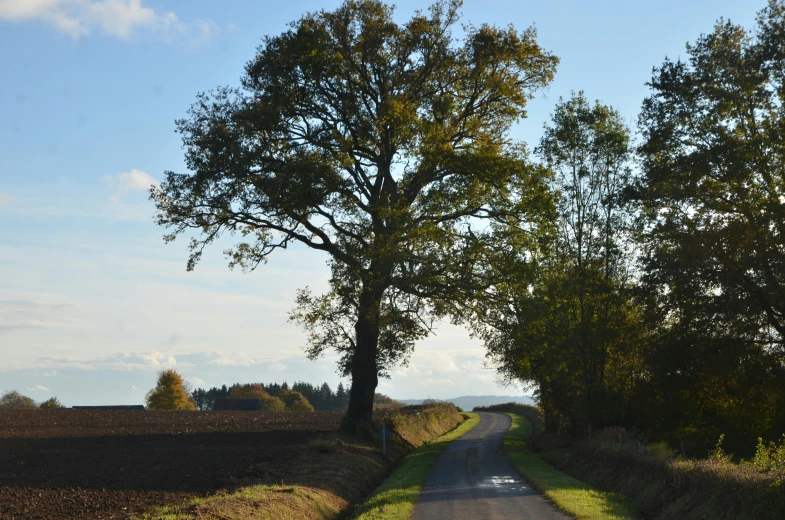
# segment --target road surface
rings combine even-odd
[[[427,479],[410,520],[426,520],[445,519],[468,520],[522,519],[535,520],[569,520],[568,516],[564,515],[528,485],[513,469],[502,452],[502,438],[509,429],[512,420],[507,414],[480,412],[481,422],[463,437],[451,442],[438,458]]]

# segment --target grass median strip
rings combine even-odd
[[[528,452],[527,442],[532,433],[532,425],[526,418],[513,414],[509,414],[512,418],[512,425],[504,440],[504,451],[513,466],[533,487],[546,496],[560,509],[580,520],[632,520],[637,518],[633,508],[625,497],[619,494],[600,491],[555,469],[538,456]]]
[[[394,472],[360,508],[356,520],[404,520],[409,518],[429,472],[439,452],[446,447],[449,442],[460,437],[475,427],[480,421],[479,415],[472,413],[464,413],[465,421],[452,430],[417,449],[406,457]]]

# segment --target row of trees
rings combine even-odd
[[[14,390],[3,393],[0,397],[0,410],[25,410],[48,409],[55,409],[64,408],[64,406],[57,397],[52,397],[39,403],[33,399]]]
[[[785,87],[785,3],[773,0],[760,14],[752,32],[725,20],[687,47],[687,61],[666,61],[654,71],[638,122],[640,142],[633,146],[633,134],[616,111],[599,103],[591,104],[580,93],[558,104],[535,153],[551,174],[548,184],[554,199],[555,223],[535,230],[539,245],[515,248],[499,255],[494,266],[510,278],[493,286],[470,319],[488,347],[490,356],[507,378],[535,384],[548,429],[590,435],[593,429],[616,424],[660,432],[701,452],[723,432],[727,444],[738,452],[752,451],[759,436],[777,439],[785,430]]]
[[[341,381],[334,392],[328,384],[324,383],[320,386],[316,386],[303,382],[295,382],[290,386],[285,382],[281,384],[277,383],[264,384],[260,383],[252,386],[271,397],[279,397],[282,393],[291,392],[297,392],[316,410],[331,410],[345,408],[348,404],[348,393]],[[212,410],[216,399],[238,397],[238,390],[249,386],[237,383],[230,386],[213,387],[206,390],[202,388],[197,388],[190,393],[190,397],[198,410]]]
[[[392,8],[377,0],[348,0],[334,11],[307,14],[279,36],[264,38],[238,89],[222,88],[199,97],[185,120],[178,121],[190,174],[167,172],[165,181],[152,189],[158,224],[191,238],[191,270],[206,247],[225,234],[242,237],[229,253],[230,265],[253,270],[274,251],[298,242],[327,254],[332,275],[326,295],[300,291],[290,318],[308,331],[307,355],[316,358],[331,348],[342,354],[339,369],[352,378],[346,425],[349,430],[370,419],[376,385],[394,364],[406,362],[416,341],[432,333],[435,320],[446,317],[467,323],[486,344],[490,358],[508,380],[528,382],[536,389],[548,429],[586,435],[608,425],[635,426],[689,439],[714,438],[723,430],[729,444],[753,446],[756,435],[777,436],[785,430],[785,90],[785,1],[770,0],[752,32],[725,20],[687,48],[687,61],[666,61],[654,71],[635,135],[617,111],[580,93],[558,103],[535,152],[510,138],[509,128],[524,116],[527,100],[552,80],[559,59],[538,46],[534,30],[469,25],[459,41],[450,32],[459,19],[460,0],[442,1],[400,25],[393,21]]]

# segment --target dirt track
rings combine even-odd
[[[0,520],[93,518],[98,519],[125,519],[161,504],[179,502],[220,488],[230,476],[247,467],[285,459],[291,448],[323,432],[338,430],[342,412],[288,413],[246,412],[174,412],[71,410],[4,412],[0,414]]]

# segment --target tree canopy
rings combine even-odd
[[[460,0],[439,2],[400,25],[393,20],[393,8],[377,0],[346,1],[335,10],[307,14],[278,36],[266,36],[247,66],[239,88],[223,87],[198,97],[187,117],[176,124],[184,143],[187,173],[167,172],[164,182],[152,191],[159,225],[170,229],[167,240],[186,233],[192,238],[188,269],[193,269],[206,247],[227,233],[239,240],[227,253],[231,265],[252,271],[272,253],[298,243],[327,253],[332,273],[328,295],[301,293],[292,317],[310,331],[308,354],[315,357],[332,348],[342,353],[341,370],[352,377],[347,428],[370,419],[378,377],[392,364],[406,360],[416,341],[430,333],[434,317],[455,301],[471,294],[483,243],[483,221],[538,215],[536,200],[543,188],[522,147],[509,138],[509,127],[525,115],[525,105],[535,91],[551,82],[558,59],[540,48],[533,28],[518,32],[514,27],[468,26],[460,40],[450,30],[459,21]]]
[[[156,387],[150,390],[146,395],[145,400],[148,409],[155,410],[195,410],[195,405],[189,398],[184,385],[184,381],[181,375],[175,370],[170,369],[161,371],[158,375]]]

